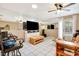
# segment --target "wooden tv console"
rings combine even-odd
[[[29,42],[34,45],[35,45],[43,41],[44,39],[44,37],[42,36],[34,36],[30,37],[30,38]]]
[[[76,43],[65,41],[64,40],[56,40],[56,54],[57,56],[79,56],[79,44]],[[67,53],[65,52],[65,49],[69,49],[68,51],[70,50],[70,51],[73,51],[73,53],[70,52],[70,53]],[[70,53],[71,53],[71,54]]]

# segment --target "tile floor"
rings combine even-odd
[[[55,56],[56,47],[55,43],[56,42],[52,40],[55,38],[48,38],[48,37],[44,39],[44,41],[36,45],[33,45],[28,42],[26,42],[25,41],[24,46],[21,50],[20,48],[20,51],[23,57],[24,56]]]
[[[20,50],[22,54],[22,56],[55,56],[55,52],[56,48],[55,41],[52,40],[55,38],[45,38],[43,42],[36,45],[33,45],[28,42],[26,42],[24,43],[24,47],[21,49]]]

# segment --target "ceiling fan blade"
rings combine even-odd
[[[64,8],[68,7],[77,3],[71,3],[63,7]]]
[[[70,11],[70,9],[61,9],[65,11]]]
[[[51,11],[47,11],[50,12],[57,11],[55,10],[49,10]]]

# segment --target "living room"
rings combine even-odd
[[[56,44],[62,43],[60,41],[57,41],[57,39],[61,39],[61,41],[63,40],[65,41],[72,42],[73,34],[76,33],[76,30],[79,30],[79,4],[77,3],[70,3],[66,4],[58,3],[50,3],[52,4],[46,3],[3,3],[1,4],[0,2],[0,31],[1,36],[0,39],[1,37],[0,43],[1,47],[0,48],[0,55],[5,56],[60,56],[64,53],[58,52],[61,51],[56,49],[58,48]],[[12,45],[9,46],[7,45],[10,41]],[[8,40],[9,37],[12,40]],[[4,45],[2,42],[4,41],[5,42]],[[16,48],[15,45],[18,45]],[[65,45],[64,44],[64,43],[61,44]],[[3,48],[2,46],[3,45]]]

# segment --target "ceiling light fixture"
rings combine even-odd
[[[36,4],[32,4],[32,8],[35,8],[36,10],[37,6]]]
[[[56,14],[59,14],[63,13],[63,10],[58,10],[57,9]]]

